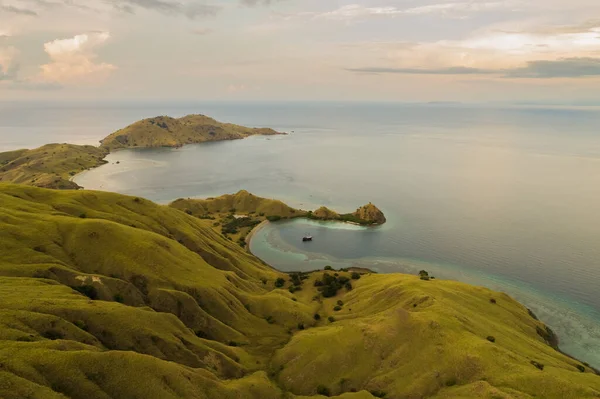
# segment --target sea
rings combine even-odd
[[[250,126],[271,127],[290,134],[193,145],[178,148],[124,150],[109,154],[106,165],[79,175],[74,180],[87,189],[104,190],[145,197],[163,204],[178,198],[215,196],[244,189],[261,196],[280,199],[303,210],[324,206],[347,213],[370,201],[383,210],[389,222],[373,229],[344,224],[296,220],[270,224],[256,233],[250,245],[253,253],[275,268],[285,271],[312,270],[329,265],[334,267],[363,266],[381,273],[426,271],[440,279],[452,279],[505,292],[525,304],[558,334],[562,351],[600,368],[600,107],[433,103],[428,104],[339,102],[215,103],[190,102],[48,103],[0,103],[0,151],[35,147],[52,142],[97,145],[101,138],[140,119],[159,115],[182,116],[197,112],[224,121]],[[301,242],[305,233],[315,236],[312,243]]]

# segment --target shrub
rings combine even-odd
[[[356,272],[352,272],[351,277],[354,280],[359,280],[361,277],[360,273]]]
[[[119,303],[124,303],[124,298],[120,293],[116,293],[118,294],[115,294],[113,298],[114,300],[115,301]]]
[[[335,318],[333,316],[329,316],[328,319],[328,321],[332,323],[335,322]]]
[[[49,330],[45,332],[44,331],[43,337],[52,340],[56,340],[61,339],[65,336],[59,331],[55,330]]]
[[[314,320],[318,320],[317,321],[321,319],[320,313],[319,315],[318,313],[313,316]]]
[[[191,215],[192,215],[192,211],[188,209],[186,209],[185,212],[186,214]]]
[[[342,309],[342,307],[340,306],[336,306],[332,309],[335,311],[341,311]]]
[[[496,340],[495,337],[491,336],[488,336],[486,339],[490,342],[495,343]]]
[[[345,303],[341,300],[338,300],[337,303],[339,306],[343,306],[344,304]]]
[[[300,291],[301,289],[301,287],[293,285],[291,286],[290,286],[288,290],[289,290],[290,293],[295,293],[296,291]]]
[[[258,214],[260,215],[259,216],[263,217],[266,215],[264,214],[266,213],[262,212]]]
[[[344,284],[350,281],[351,280],[347,277],[343,276],[339,277],[338,276],[338,281],[340,284]]]
[[[88,216],[84,213],[82,213],[79,215],[80,216],[78,217],[83,219],[87,217]]]
[[[87,331],[88,329],[88,328],[85,322],[81,320],[77,320],[73,322],[74,325],[82,330]]]
[[[540,363],[536,361],[532,360],[530,363],[534,366],[540,370],[544,370],[544,364]]]
[[[378,398],[384,398],[386,395],[386,393],[382,391],[378,390],[372,390],[374,391],[370,391],[371,395]]]
[[[496,304],[497,303],[496,299],[492,298],[490,300],[491,305],[492,304]]]
[[[323,297],[328,298],[333,297],[337,295],[338,287],[334,285],[328,285],[324,287],[322,293]]]
[[[332,266],[326,266],[325,265],[324,270],[328,270],[329,271],[333,270]]]
[[[263,278],[260,279],[264,286],[265,284],[266,286],[267,280],[267,279],[263,277]]]
[[[353,288],[352,284],[350,282],[346,282],[345,285],[344,285],[347,290],[347,291],[351,291]]]
[[[268,316],[264,319],[270,324],[274,324],[275,322],[275,321],[273,317],[274,316]]]
[[[280,288],[284,286],[285,284],[285,280],[282,278],[278,278],[275,282],[275,287]]]
[[[319,385],[317,388],[317,394],[329,397],[330,396],[330,392],[329,388],[323,385]]]
[[[204,331],[198,330],[196,332],[195,330],[195,335],[200,338],[207,339],[208,337],[208,336]]]
[[[95,301],[98,297],[98,293],[95,287],[94,287],[90,285],[82,285],[84,286],[79,286],[71,287],[75,290]]]
[[[238,343],[234,341],[230,341],[228,345],[232,347],[237,347],[238,345]]]
[[[585,373],[585,367],[582,365],[576,365],[576,367],[579,371],[583,373],[584,371]]]
[[[277,215],[271,215],[266,217],[269,222],[276,222],[281,220],[282,218],[281,216]]]
[[[455,377],[452,377],[446,381],[445,384],[445,385],[449,387],[454,386],[457,384],[457,381]]]
[[[304,324],[302,323],[298,323],[298,330],[304,330],[305,328]]]

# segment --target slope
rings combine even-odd
[[[76,184],[70,181],[70,177],[81,171],[99,166],[105,163],[102,159],[108,154],[106,150],[91,146],[81,146],[69,144],[50,144],[31,150],[22,150],[0,153],[0,182],[8,182],[33,185],[40,187],[60,189],[75,189],[79,188]]]
[[[287,276],[272,269],[211,229],[211,221],[197,219],[179,210],[134,197],[90,191],[55,191],[20,185],[0,184],[0,382],[0,397],[77,398],[287,398],[344,393],[343,398],[401,398],[424,397],[447,398],[597,398],[600,392],[600,380],[590,369],[554,350],[547,342],[546,327],[529,315],[527,309],[507,296],[460,283],[434,280],[424,281],[415,276],[359,274],[344,271]],[[495,343],[485,339],[493,334]]]

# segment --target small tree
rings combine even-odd
[[[280,288],[284,286],[285,284],[285,280],[282,278],[278,278],[275,282],[275,287]]]
[[[356,272],[352,272],[351,277],[353,280],[357,280],[361,278],[361,277],[360,273]]]

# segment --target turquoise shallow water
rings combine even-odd
[[[54,127],[60,138],[73,142],[89,141],[104,125],[106,133],[146,115],[204,113],[223,120],[254,126],[269,126],[295,133],[279,137],[256,137],[239,141],[186,146],[182,149],[126,150],[109,155],[109,164],[77,177],[76,181],[87,188],[115,191],[165,202],[181,197],[206,197],[246,189],[258,195],[278,198],[305,209],[324,205],[348,212],[370,201],[382,208],[390,222],[373,230],[334,224],[323,225],[299,220],[269,226],[257,233],[252,241],[252,252],[280,270],[316,269],[330,263],[334,266],[361,265],[384,272],[415,272],[424,268],[438,276],[478,284],[510,293],[531,308],[559,334],[562,349],[600,368],[600,246],[600,114],[594,109],[497,108],[453,106],[374,104],[190,104],[177,105],[55,110]],[[28,118],[13,123],[21,134],[0,145],[14,146],[14,140],[39,145],[53,140],[35,133],[43,128],[17,125],[36,122],[36,110],[27,110]],[[16,113],[0,110],[0,122],[10,121]],[[80,130],[84,120],[95,120],[93,131]],[[303,244],[301,238],[307,231],[315,236],[315,242]],[[10,126],[0,126],[0,137],[4,138]],[[110,123],[102,124],[104,114]]]

